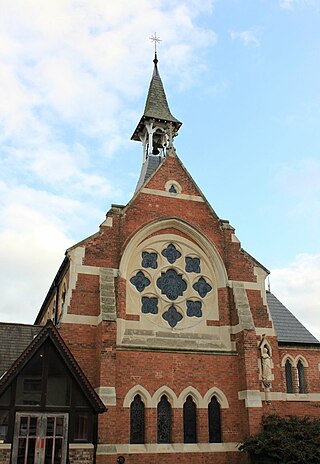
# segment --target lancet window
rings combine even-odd
[[[145,437],[145,409],[144,404],[139,394],[137,394],[131,404],[130,409],[130,444],[143,444]]]
[[[216,397],[217,396],[213,396],[208,406],[208,412],[209,434],[209,443],[219,443],[222,441],[221,430],[221,410],[220,405]]]
[[[163,395],[160,400],[157,407],[157,439],[158,443],[171,443],[171,405],[168,400],[166,395]]]
[[[186,399],[186,400],[183,406],[183,413],[184,435],[184,443],[197,443],[197,428],[196,405],[190,394]]]

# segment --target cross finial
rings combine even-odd
[[[155,31],[154,36],[153,34],[150,38],[150,40],[154,42],[155,50],[155,55],[157,52],[157,43],[160,43],[162,40],[158,37],[157,36]]]

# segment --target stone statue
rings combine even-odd
[[[264,383],[269,383],[272,379],[272,363],[268,348],[264,345],[262,352],[261,359],[262,357],[262,379]]]

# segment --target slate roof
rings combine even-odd
[[[0,323],[0,376],[9,369],[14,362],[30,344],[40,331],[42,327],[32,325],[8,323]]]
[[[320,343],[302,324],[271,292],[267,291],[267,302],[278,338],[279,343],[300,344],[305,344],[320,345]]]
[[[137,192],[158,167],[161,163],[163,159],[161,156],[158,156],[150,155],[147,159],[143,164],[141,170],[140,176],[136,187],[136,192]]]
[[[8,386],[21,371],[40,347],[49,339],[50,339],[68,368],[69,372],[76,381],[84,394],[93,408],[98,413],[106,412],[106,408],[99,396],[95,391],[72,354],[56,328],[50,320],[49,320],[44,327],[37,326],[38,332],[36,335],[24,350],[11,365],[2,376],[0,379],[0,396],[8,387]],[[9,331],[9,327],[5,335],[7,336]],[[8,326],[11,324],[2,324]],[[29,329],[33,326],[27,326]],[[12,346],[14,349],[14,342]]]
[[[153,75],[150,84],[147,96],[144,112],[142,117],[140,121],[131,138],[133,140],[140,141],[139,133],[142,129],[144,120],[149,118],[164,121],[172,122],[177,129],[183,124],[171,114],[162,81],[158,69],[157,65],[158,61],[156,55],[154,61],[154,66]]]

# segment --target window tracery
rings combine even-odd
[[[180,237],[171,236],[173,240],[166,239],[162,237],[149,239],[146,245],[141,244],[134,259],[135,265],[134,271],[129,275],[129,283],[128,292],[129,299],[133,304],[136,312],[139,307],[140,314],[148,315],[149,320],[158,325],[165,326],[169,329],[183,329],[199,323],[206,314],[209,308],[217,307],[215,302],[216,292],[214,275],[210,268],[205,254],[195,245]]]

